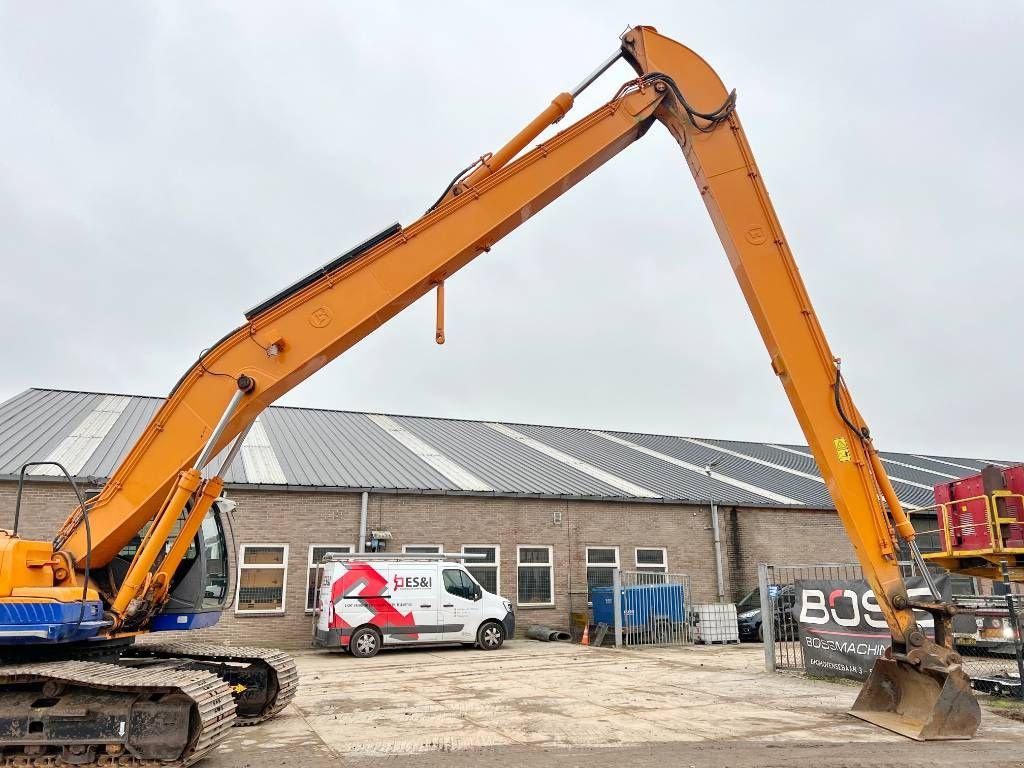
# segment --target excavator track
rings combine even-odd
[[[298,689],[298,672],[291,656],[277,649],[250,647],[230,647],[191,642],[174,643],[140,643],[129,649],[126,655],[132,657],[149,657],[193,662],[196,668],[217,674],[236,691],[237,717],[234,725],[245,726],[254,725],[274,717],[290,703]]]
[[[156,663],[137,667],[85,661],[59,661],[0,667],[0,766],[26,768],[125,766],[133,768],[186,768],[205,757],[228,736],[235,720],[235,704],[231,689],[224,681],[209,672]]]

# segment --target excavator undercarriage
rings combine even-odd
[[[200,760],[225,738],[233,725],[254,725],[279,713],[293,699],[299,681],[294,663],[288,655],[272,649],[235,648],[189,643],[139,644],[124,648],[116,663],[81,660],[44,661],[0,666],[0,766],[156,766],[182,768]]]

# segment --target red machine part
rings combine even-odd
[[[999,518],[1010,518],[1018,522],[1003,524],[1001,530],[1004,548],[1024,547],[1024,504],[1019,497],[991,497],[995,491],[1008,491],[1013,494],[1024,494],[1024,464],[1002,469],[990,465],[979,473],[962,479],[936,485],[934,491],[940,530],[944,531],[942,511],[946,510],[953,550],[967,551],[992,550],[997,544],[988,523],[988,505],[995,505]],[[941,545],[946,546],[945,535],[943,531]]]
[[[1003,517],[1016,519],[1020,523],[1011,523],[1004,528],[1004,545],[1009,548],[1024,548],[1024,499],[1020,498],[1024,495],[1024,464],[1004,469],[1002,473],[1007,491],[1019,495],[1005,498],[1005,508],[1002,513]]]

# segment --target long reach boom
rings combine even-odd
[[[892,635],[892,651],[879,660],[853,708],[853,715],[914,738],[971,738],[979,723],[979,709],[952,643],[950,608],[937,601],[917,604],[908,597],[898,561],[900,538],[916,553],[915,532],[885,472],[865,422],[853,402],[813,308],[742,127],[734,97],[700,55],[646,26],[624,32],[619,49],[571,92],[561,94],[507,144],[460,173],[426,214],[406,227],[393,226],[247,313],[245,323],[213,346],[186,372],[88,511],[89,532],[81,507],[73,512],[45,553],[55,564],[48,574],[53,590],[80,588],[87,560],[94,580],[148,523],[148,532],[114,593],[103,593],[107,637],[145,630],[166,601],[176,567],[223,486],[211,460],[227,448],[231,458],[257,416],[273,402],[428,292],[438,290],[438,342],[443,341],[443,286],[448,278],[642,136],[658,121],[676,138],[767,348],[770,363],[790,401]],[[607,103],[529,151],[522,152],[542,131],[569,113],[575,97],[621,57],[637,72]],[[28,573],[40,547],[9,547],[1,552],[15,577],[0,601],[12,601],[19,574]],[[920,628],[914,609],[930,612],[936,618],[934,639]]]

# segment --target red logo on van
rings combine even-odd
[[[382,575],[366,563],[351,562],[342,577],[332,584],[331,597],[335,607],[330,623],[330,628],[347,628],[351,626],[340,614],[345,611],[346,603],[352,601],[344,598],[356,598],[373,614],[368,623],[382,628],[385,633],[392,627],[414,627],[416,622],[411,610],[407,615],[401,613],[387,600],[388,582]],[[428,577],[405,578],[405,581],[429,581]],[[416,633],[405,636],[411,639],[419,639]],[[347,645],[347,637],[342,642]],[[396,577],[396,589],[398,579],[403,577]]]
[[[429,589],[431,586],[431,577],[409,577],[395,576],[395,590],[405,588],[414,589],[418,588]]]

